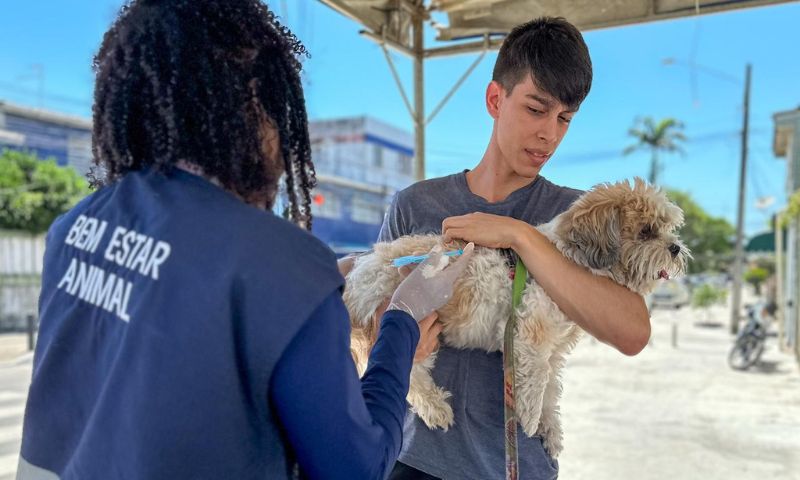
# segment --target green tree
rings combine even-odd
[[[779,226],[782,228],[787,228],[790,222],[800,217],[800,190],[796,190],[787,200],[787,207],[779,214],[778,218]]]
[[[46,231],[57,216],[65,212],[90,192],[87,182],[72,169],[59,167],[53,159],[41,160],[34,154],[4,149],[0,154],[0,229],[23,230],[32,233],[40,233]]]
[[[756,296],[761,294],[761,284],[768,278],[769,274],[767,269],[756,266],[751,268],[744,273],[744,280],[754,286]]]
[[[678,142],[686,141],[686,136],[682,133],[684,126],[682,122],[672,118],[664,118],[657,123],[650,117],[636,119],[635,126],[629,129],[628,134],[636,139],[636,143],[626,148],[622,153],[626,155],[641,149],[648,149],[651,153],[651,163],[648,179],[651,184],[656,184],[662,167],[659,161],[659,152],[671,153],[675,152],[684,153]]]
[[[710,313],[710,307],[716,304],[724,304],[727,297],[727,290],[715,287],[709,284],[702,284],[693,291],[692,298],[692,306],[705,312],[705,320],[708,324],[711,320]]]
[[[688,266],[688,273],[696,273],[710,271],[722,271],[726,270],[733,257],[735,229],[728,221],[723,218],[711,216],[685,192],[674,190],[667,190],[667,196],[683,210],[685,222],[680,232],[680,238],[691,251],[693,257]]]
[[[765,257],[756,258],[754,262],[754,266],[763,269],[767,272],[767,278],[775,274],[776,268],[775,262],[775,258],[771,256]]]

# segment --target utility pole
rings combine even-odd
[[[31,65],[30,68],[32,72],[31,74],[24,75],[17,77],[17,80],[36,80],[36,86],[37,108],[42,110],[44,106],[45,84],[45,68],[44,64],[37,63]]]
[[[415,174],[416,180],[423,180],[425,176],[425,118],[424,85],[424,31],[423,6],[421,1],[412,18],[413,38],[413,48],[414,102],[415,146],[414,156],[415,158]]]
[[[744,209],[745,203],[746,170],[748,146],[749,107],[751,76],[751,64],[746,64],[744,99],[744,113],[742,135],[739,190],[737,218],[737,229],[733,275],[733,284],[732,307],[730,326],[730,332],[734,334],[738,333],[739,315],[741,307],[741,296],[744,258],[743,244]]]
[[[44,104],[44,92],[45,70],[43,64],[35,64],[31,67],[34,70],[37,81],[37,92],[38,108],[43,110]]]
[[[285,0],[281,0],[281,5],[280,3],[281,10],[280,10],[283,17],[281,20],[284,24],[288,23],[289,14],[288,11],[287,1]]]

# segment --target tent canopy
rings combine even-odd
[[[433,27],[438,31],[437,40],[444,41],[489,36],[503,36],[518,24],[528,19],[543,15],[564,17],[583,31],[618,26],[761,6],[790,2],[789,0],[568,0],[333,0],[319,0],[366,27],[367,32],[379,36],[396,47],[413,50],[412,19],[417,15],[428,21],[432,20],[431,14],[437,12],[445,14],[448,20],[447,26],[433,22]]]
[[[745,248],[746,252],[754,253],[759,252],[776,252],[775,237],[775,233],[771,231],[761,233],[754,236],[749,240]],[[787,230],[783,230],[783,251],[786,251],[787,239]]]
[[[541,16],[562,16],[583,31],[760,6],[787,3],[793,0],[318,0],[365,27],[361,33],[381,45],[413,121],[415,130],[415,172],[418,180],[424,179],[425,165],[425,127],[443,106],[488,50],[499,48],[505,35],[515,26],[527,20]],[[429,116],[426,115],[424,100],[424,61],[431,58],[473,52],[483,52]],[[413,101],[408,99],[386,47],[391,47],[413,59]],[[437,41],[449,43],[445,46],[426,47],[424,31],[429,25],[437,31]],[[439,23],[443,16],[447,18],[447,25]]]

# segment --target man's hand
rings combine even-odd
[[[518,241],[525,233],[525,229],[529,225],[521,221],[507,217],[483,213],[473,213],[465,215],[446,218],[442,224],[442,234],[445,242],[449,242],[455,239],[459,239],[489,248],[514,248]]]
[[[531,274],[550,297],[569,318],[597,339],[613,346],[626,355],[635,355],[642,350],[647,343],[651,331],[648,311],[641,296],[607,278],[594,275],[587,269],[564,257],[548,239],[531,225],[511,218],[481,213],[474,213],[445,219],[442,228],[444,240],[461,239],[492,248],[511,248],[519,255]]]

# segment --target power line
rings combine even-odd
[[[288,17],[289,19],[287,1],[285,0],[281,0],[280,5],[281,14],[283,22],[289,23],[288,22]]]
[[[44,93],[18,86],[12,83],[4,82],[0,82],[0,92],[2,90],[18,94],[29,95],[35,97],[62,103],[70,104],[83,107],[90,107],[92,102],[90,99],[82,99],[75,97]]]
[[[759,152],[754,157],[754,170],[761,183],[762,191],[762,197],[764,192],[769,193],[776,194],[780,193],[780,187],[775,187],[770,176],[765,172],[767,160],[767,156],[764,155],[764,151],[772,153],[771,148],[764,145],[760,139],[753,143],[757,147],[751,151]],[[764,189],[765,184],[766,182],[766,188]]]
[[[609,149],[598,151],[567,153],[556,154],[559,162],[568,162],[572,164],[582,164],[616,160],[619,160],[624,157],[622,153],[624,146],[617,149]],[[741,132],[738,130],[728,130],[730,131],[707,132],[700,135],[694,135],[688,136],[686,143],[690,145],[710,143],[737,139]],[[430,149],[429,153],[439,158],[452,159],[467,160],[476,158],[480,149],[469,151],[463,151],[444,149]],[[758,129],[752,129],[751,133],[764,132]]]

